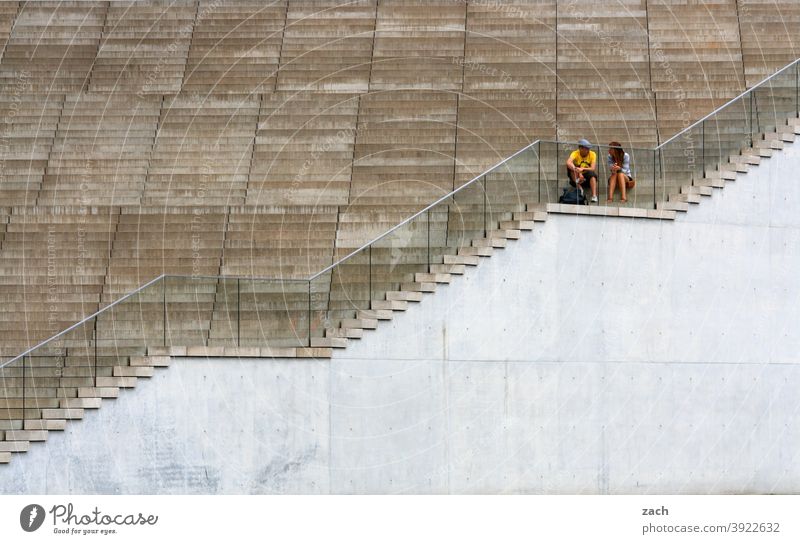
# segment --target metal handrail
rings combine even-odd
[[[683,134],[690,131],[721,111],[752,92],[793,66],[800,62],[800,58],[793,61],[774,73],[764,78],[760,82],[746,90],[734,98],[728,101],[711,112],[674,135],[654,148],[655,151],[660,150],[662,147],[678,138]]]
[[[213,279],[230,280],[296,282],[309,283],[320,277],[387,236],[416,219],[500,167],[512,159],[536,145],[543,143],[551,143],[559,145],[579,145],[574,141],[566,141],[537,139],[452,191],[448,193],[347,255],[306,279],[298,278],[275,278],[246,276],[208,276],[162,274],[142,285],[115,301],[47,339],[42,341],[6,362],[0,363],[1,369],[23,358],[38,349],[77,328],[156,283],[170,278],[185,279]],[[732,99],[653,148],[629,148],[627,149],[648,151],[654,153],[707,120],[800,62],[798,58]],[[608,147],[596,143],[597,147]]]

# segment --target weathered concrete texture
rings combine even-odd
[[[675,222],[613,218],[556,216],[478,267],[339,353],[330,361],[182,361],[78,423],[0,469],[2,492],[55,493],[377,492],[686,493],[759,492],[791,493],[800,491],[800,426],[797,415],[800,410],[800,336],[796,331],[800,315],[800,203],[786,187],[786,176],[800,169],[800,151],[789,149],[707,199]]]

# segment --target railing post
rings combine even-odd
[[[371,309],[372,293],[372,245],[368,245],[368,277],[369,285],[368,300],[369,306]]]
[[[240,293],[240,278],[236,278],[237,292],[237,347],[241,347],[240,321],[241,317],[241,305],[240,300],[241,302]]]
[[[311,296],[312,292],[311,285],[312,281],[310,278],[308,281],[308,346],[310,349],[312,342],[311,343],[312,327],[311,322],[312,320],[312,311]]]
[[[753,94],[752,89],[749,95],[749,103],[750,109],[748,117],[749,124],[750,142],[750,146],[751,148],[754,144],[753,118]]]
[[[701,158],[702,162],[701,165],[703,178],[707,177],[706,176],[705,149],[705,120],[701,124]]]
[[[800,63],[795,62],[795,97],[796,113],[796,117],[800,117]]]
[[[656,163],[657,165],[656,155],[658,151],[657,149],[653,149],[653,188],[654,192],[653,203],[653,209],[657,209],[657,185],[656,178],[657,174]]]
[[[162,279],[163,306],[163,346],[166,347],[167,345],[167,299],[166,294],[167,280],[168,276],[164,276]]]
[[[98,356],[97,349],[98,340],[97,335],[97,323],[98,317],[95,317],[93,327],[94,351],[94,386],[97,387],[97,366],[98,368],[97,359]]]
[[[537,171],[537,202],[541,204],[541,147],[540,149],[541,142],[537,140],[536,147]]]
[[[430,273],[431,271],[431,262],[430,239],[430,209],[426,211],[427,234],[427,272]]]
[[[488,237],[487,222],[487,204],[486,181],[486,177],[485,174],[482,178],[483,200],[483,212],[484,234],[484,238]]]
[[[25,369],[25,361],[26,357],[23,356],[22,361],[22,415],[21,419],[23,420],[23,425],[24,427],[25,411],[26,399],[26,395],[25,388],[26,390]]]

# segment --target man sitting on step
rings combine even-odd
[[[597,176],[596,172],[597,162],[597,156],[595,152],[590,149],[591,145],[589,141],[585,139],[580,139],[578,143],[578,149],[571,153],[566,163],[571,185],[580,187],[582,190],[588,181],[592,193],[591,202],[597,202]]]

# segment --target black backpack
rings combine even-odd
[[[559,203],[564,204],[586,205],[587,203],[586,198],[584,192],[579,188],[567,187],[563,189],[563,193],[559,199]]]

